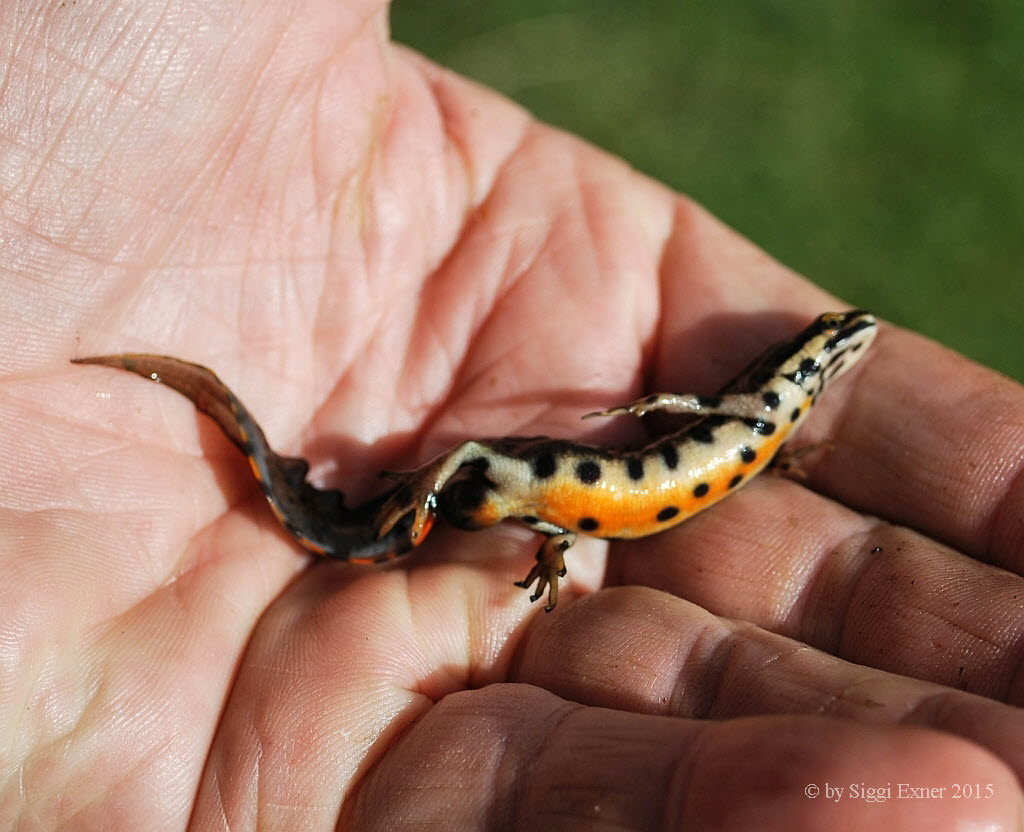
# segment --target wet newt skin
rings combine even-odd
[[[424,540],[437,514],[461,529],[478,530],[514,518],[545,536],[532,569],[519,586],[537,585],[534,602],[548,589],[547,611],[557,605],[559,580],[565,573],[564,554],[581,534],[608,539],[640,537],[668,530],[742,487],[770,464],[808,415],[825,388],[861,360],[878,331],[874,316],[863,310],[820,314],[806,329],[766,351],[715,395],[657,393],[587,416],[642,415],[657,410],[694,416],[683,428],[634,451],[619,451],[543,437],[467,440],[413,471],[387,475],[399,481],[390,491],[356,509],[347,507],[340,491],[316,488],[307,482],[308,461],[275,453],[255,420],[231,390],[208,368],[167,356],[129,353],[73,359],[75,363],[116,367],[172,387],[209,415],[246,457],[275,516],[306,550],[350,562],[383,562],[406,552]]]
[[[659,393],[588,416],[636,415],[658,410],[701,417],[639,450],[622,452],[548,438],[507,438],[466,441],[415,470],[396,475],[404,488],[392,495],[382,509],[378,525],[384,535],[414,515],[409,532],[414,544],[422,540],[436,513],[462,529],[482,529],[509,518],[515,518],[545,536],[532,571],[518,585],[528,587],[537,582],[536,601],[548,588],[548,611],[558,602],[558,579],[565,575],[564,554],[581,533],[607,539],[644,537],[671,528],[742,487],[767,466],[808,415],[825,388],[862,358],[876,335],[876,318],[863,310],[821,314],[803,331],[768,350],[715,395]]]

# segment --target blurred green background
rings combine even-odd
[[[498,0],[395,0],[391,13],[394,37],[445,65],[510,95],[543,120],[579,134],[695,199],[782,261],[853,303],[936,338],[1020,380],[1024,380],[1024,26],[1022,0],[868,1],[841,4],[807,0],[740,2],[736,0]]]

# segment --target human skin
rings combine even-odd
[[[511,524],[473,534],[438,528],[420,550],[387,569],[333,564],[307,557],[276,524],[239,454],[186,400],[126,374],[67,363],[72,356],[133,350],[166,353],[212,366],[255,414],[278,450],[310,457],[321,480],[367,497],[380,467],[411,467],[465,437],[544,434],[612,445],[640,438],[631,419],[580,423],[579,416],[653,390],[712,392],[767,345],[842,303],[786,269],[693,204],[580,141],[539,124],[511,103],[389,43],[382,2],[144,3],[137,7],[0,1],[0,448],[0,827],[24,829],[713,829],[1020,829],[1024,739],[1022,660],[1024,617],[1024,395],[1020,386],[916,335],[885,324],[868,357],[825,394],[798,441],[835,444],[802,460],[806,480],[767,477],[669,533],[633,542],[581,541],[570,553],[560,605],[550,616],[511,583],[529,571],[538,538]],[[892,787],[893,799],[877,802],[849,795],[858,786]],[[895,798],[899,783],[946,790],[939,796]],[[957,787],[981,787],[984,796],[954,800]]]

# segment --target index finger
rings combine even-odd
[[[846,402],[836,430],[842,452],[825,458],[816,481],[826,492],[853,507],[914,528],[979,559],[1020,572],[1024,539],[1024,387],[923,337],[891,326],[881,333]]]

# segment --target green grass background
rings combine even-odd
[[[823,3],[818,0],[497,0],[396,0],[392,9],[393,36],[439,62],[508,94],[545,121],[578,133],[650,175],[691,196],[782,261],[852,302],[933,337],[1024,381],[1024,48],[1024,3],[1019,0],[864,0],[854,3]]]

